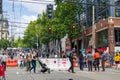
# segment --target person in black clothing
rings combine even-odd
[[[72,51],[68,56],[69,59],[71,64],[70,69],[69,67],[68,72],[76,73],[74,71],[74,67],[73,63],[74,57]]]
[[[82,70],[83,72],[84,62],[84,58],[82,52],[80,51],[78,56],[79,60],[79,64],[80,70]]]

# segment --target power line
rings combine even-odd
[[[53,1],[41,0],[31,0],[33,1],[37,1],[48,2],[53,2]]]
[[[103,4],[97,4],[93,2],[87,2],[79,1],[81,2],[71,1],[64,1],[63,4],[65,2],[78,4],[90,5],[99,6],[104,6],[102,7],[107,6],[120,6],[119,4],[109,4],[111,3]]]
[[[12,27],[10,28],[28,28],[26,27],[21,27],[13,25],[8,25]]]
[[[46,1],[42,2],[41,0],[41,2],[35,1],[21,1],[18,0],[14,2],[21,2],[28,3],[41,4],[50,4],[48,3],[52,4],[56,4],[50,1]],[[8,0],[11,1],[15,1],[13,0]]]
[[[79,4],[89,5],[100,6],[120,6],[119,4],[108,4],[110,3],[106,4],[97,4],[93,2],[88,2],[90,3],[86,2],[82,2],[70,1],[65,1],[63,2],[67,2]],[[31,1],[23,1],[22,2],[27,3],[42,4],[48,4],[49,3],[54,5],[56,4],[51,1],[48,1],[44,0],[46,1],[41,0],[43,1],[39,0],[33,0]],[[15,2],[20,2],[22,1],[16,0]],[[13,0],[8,0],[11,1],[15,1]],[[41,2],[40,3],[40,1],[41,1]]]
[[[24,24],[30,24],[28,23],[23,22],[13,21],[9,21],[7,22],[13,23]]]

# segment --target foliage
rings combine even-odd
[[[66,0],[67,2],[63,2],[63,0],[55,0],[57,6],[55,11],[54,9],[54,18],[52,20],[48,20],[46,16],[46,14],[44,11],[41,16],[39,13],[37,20],[30,22],[30,23],[27,28],[24,34],[24,37],[22,41],[24,43],[25,47],[29,47],[29,48],[31,47],[36,48],[36,42],[39,43],[39,47],[40,47],[40,43],[48,44],[50,40],[56,40],[62,38],[67,34],[69,35],[69,38],[74,38],[78,36],[79,36],[80,27],[79,29],[77,21],[76,16],[78,12],[78,5],[74,3],[69,2],[70,1],[74,1],[72,0]],[[72,27],[73,25],[76,26],[76,31],[74,32],[72,32]],[[48,28],[51,27],[52,29],[51,33],[49,33]]]
[[[1,39],[0,42],[0,49],[5,49],[10,46],[10,44],[9,40],[7,40]]]
[[[59,4],[57,6],[55,13],[55,17],[57,17],[58,18],[60,22],[58,23],[64,25],[64,29],[67,34],[68,34],[69,38],[72,38],[78,35],[80,30],[79,31],[80,27],[79,29],[77,21],[76,16],[78,12],[78,7],[81,7],[79,6],[81,5],[78,6],[78,4],[74,3],[73,0],[65,0],[64,4],[61,0],[61,4],[60,1],[58,0],[54,0],[57,2],[59,2]],[[76,30],[73,34],[72,30],[72,27],[73,25],[76,26]]]

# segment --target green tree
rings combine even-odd
[[[57,5],[57,7],[55,11],[55,17],[59,19],[59,24],[64,25],[64,31],[65,29],[64,33],[65,32],[68,34],[69,38],[78,37],[80,31],[80,27],[78,27],[78,22],[76,16],[78,13],[79,12],[83,9],[82,8],[81,9],[82,5],[78,5],[79,1],[78,3],[78,0],[73,0],[75,1],[71,0],[64,0],[64,2],[61,0],[55,0],[55,1]],[[72,26],[76,26],[76,30],[73,34],[72,30]],[[77,9],[80,8],[79,10]]]
[[[0,42],[0,49],[5,49],[10,46],[10,41],[9,40],[1,39]]]

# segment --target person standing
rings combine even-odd
[[[101,60],[102,67],[102,71],[105,71],[105,63],[107,59],[107,54],[106,53],[102,53],[101,56],[101,58],[102,62]]]
[[[0,63],[0,80],[6,80],[5,75],[5,67],[1,64],[1,60]]]
[[[115,69],[118,69],[118,65],[120,62],[120,58],[119,54],[116,54],[114,58],[115,64],[116,64]]]
[[[96,72],[98,70],[99,72],[99,67],[100,61],[99,63],[100,58],[100,54],[98,50],[95,50],[95,52],[93,56],[94,56],[94,60],[93,64]]]
[[[114,55],[113,54],[115,53],[110,54],[109,60],[110,62],[110,66],[111,68],[114,64]]]
[[[84,64],[84,58],[82,53],[81,52],[80,50],[78,57],[79,59],[79,66],[80,70],[84,71],[83,70]]]
[[[87,61],[88,65],[88,71],[92,71],[92,67],[93,61],[92,63],[93,57],[93,56],[91,52],[88,52],[87,57],[88,63]]]
[[[7,56],[5,52],[3,52],[3,54],[1,58],[1,63],[4,67],[5,72],[6,70],[6,66]]]

